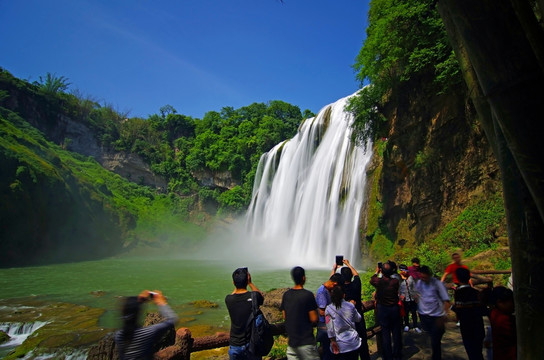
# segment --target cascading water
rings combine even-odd
[[[358,232],[360,215],[364,197],[366,167],[371,158],[370,143],[363,148],[351,141],[353,116],[344,109],[351,95],[321,109],[316,117],[308,119],[301,125],[297,134],[291,139],[277,145],[260,159],[253,189],[252,199],[246,217],[246,226],[250,236],[262,253],[269,255],[269,261],[287,266],[328,267],[334,263],[335,255],[342,255],[356,265],[360,262],[360,249]]]

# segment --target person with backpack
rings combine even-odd
[[[359,356],[359,350],[362,344],[362,340],[358,333],[355,323],[361,322],[362,317],[352,303],[345,300],[343,287],[337,284],[331,291],[331,303],[326,308],[325,312],[327,331],[328,336],[330,340],[330,350],[335,355],[335,359],[340,360],[358,360]]]
[[[260,355],[255,354],[250,351],[250,342],[253,328],[254,312],[254,307],[258,308],[264,302],[264,298],[257,286],[253,283],[248,268],[237,268],[232,275],[233,283],[235,287],[234,291],[230,294],[226,295],[225,301],[231,321],[229,345],[229,360],[246,360],[261,359]],[[252,291],[247,290],[248,285]]]
[[[123,328],[119,330],[115,333],[114,338],[120,360],[152,359],[154,352],[158,350],[155,345],[158,340],[171,328],[175,331],[174,327],[177,320],[177,316],[172,309],[168,306],[167,301],[160,290],[156,290],[152,291],[144,290],[137,296],[131,296],[126,298],[123,305],[122,312]],[[165,320],[159,323],[150,326],[142,327],[139,323],[139,317],[143,304],[148,301],[154,302],[157,306],[161,315]]]
[[[420,269],[420,281],[417,282],[415,288],[419,294],[418,309],[423,330],[430,334],[431,338],[432,356],[432,360],[438,360],[442,358],[441,353],[441,341],[445,331],[446,314],[450,306],[450,298],[445,286],[441,281],[433,277],[430,268],[424,265]]]

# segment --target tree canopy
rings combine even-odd
[[[399,89],[410,80],[421,80],[429,85],[431,92],[438,93],[446,91],[452,86],[461,82],[458,64],[447,37],[443,23],[431,0],[407,0],[403,1],[387,0],[372,0],[369,6],[367,36],[353,66],[357,73],[356,77],[362,84],[371,84],[362,89],[357,97],[352,100],[349,107],[356,116],[356,125],[360,139],[374,138],[384,136],[385,119],[381,114],[381,110],[386,102],[399,95]]]

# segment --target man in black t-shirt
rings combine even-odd
[[[471,277],[470,270],[463,268],[458,268],[456,271],[456,276],[459,282],[459,286],[454,293],[455,302],[452,310],[456,313],[460,323],[460,330],[465,348],[469,359],[472,360],[483,360],[482,349],[483,351],[483,342],[485,335],[483,316],[487,315],[487,310],[481,299],[480,291],[470,286],[469,282]]]
[[[225,301],[229,314],[231,320],[229,356],[229,360],[245,360],[262,359],[252,354],[248,350],[251,332],[251,325],[248,327],[248,320],[252,312],[252,300],[251,293],[247,289],[248,284],[252,291],[256,292],[258,305],[262,305],[264,301],[263,295],[257,287],[253,284],[247,268],[238,268],[232,273],[233,282],[235,289],[232,293],[226,296]]]
[[[317,304],[313,293],[303,288],[306,279],[304,268],[297,266],[291,270],[291,275],[295,284],[295,286],[284,293],[280,308],[283,312],[288,340],[287,356],[288,360],[300,359],[301,360],[318,360],[320,359],[313,333],[313,328],[318,322]]]
[[[342,261],[346,266],[341,268],[340,272],[344,280],[343,288],[345,296],[345,300],[354,304],[362,319],[362,321],[355,323],[357,332],[361,338],[361,346],[359,350],[359,355],[361,360],[370,360],[369,350],[367,341],[366,326],[362,304],[362,298],[361,281],[357,271],[346,258]]]

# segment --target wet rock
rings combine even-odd
[[[289,288],[282,288],[280,289],[276,289],[269,291],[264,294],[264,303],[260,308],[267,320],[271,323],[283,322],[283,317],[280,307],[283,295]]]
[[[119,359],[116,347],[114,340],[114,333],[109,333],[103,338],[95,345],[89,350],[87,357],[88,360],[117,360]]]
[[[1,344],[10,340],[10,336],[6,333],[5,332],[0,330],[0,344]]]

